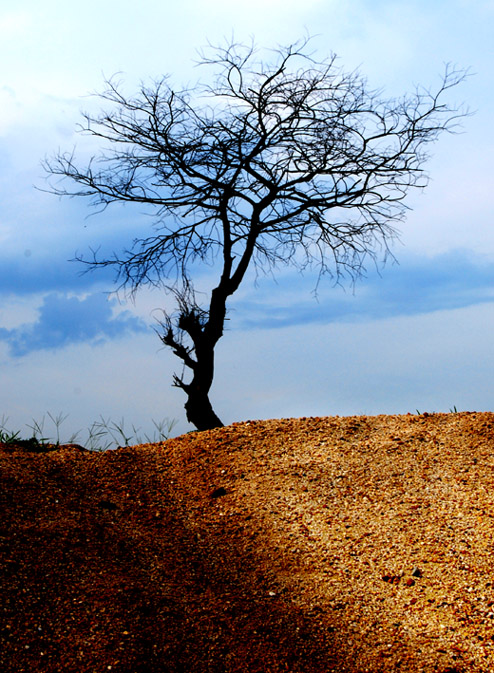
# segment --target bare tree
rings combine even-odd
[[[464,79],[465,73],[448,67],[436,92],[419,88],[400,99],[384,99],[380,93],[369,89],[366,81],[358,72],[344,73],[334,57],[321,61],[314,60],[307,51],[307,40],[275,51],[269,61],[259,61],[254,47],[231,43],[201,55],[201,63],[215,67],[215,82],[173,91],[166,77],[142,88],[134,98],[122,94],[120,85],[110,79],[100,97],[111,106],[98,116],[85,113],[83,131],[102,141],[106,148],[81,169],[72,154],[60,153],[44,164],[50,175],[70,180],[72,188],[57,180],[50,190],[59,195],[90,197],[92,205],[105,208],[113,202],[145,204],[154,208],[155,220],[152,235],[135,239],[131,247],[109,258],[85,260],[91,267],[115,266],[121,287],[134,292],[146,284],[158,285],[175,294],[178,310],[164,319],[158,332],[163,343],[172,349],[192,376],[187,382],[184,373],[174,376],[174,384],[186,392],[186,418],[200,430],[222,425],[208,398],[214,375],[214,349],[223,333],[229,297],[237,291],[250,266],[266,272],[282,264],[315,268],[322,275],[359,277],[367,259],[388,251],[388,244],[396,235],[395,224],[403,220],[406,207],[403,201],[411,187],[425,187],[428,178],[423,168],[428,156],[428,146],[444,131],[453,131],[463,111],[443,101],[446,93]],[[212,263],[219,276],[206,304],[197,301],[192,275],[198,263]]]

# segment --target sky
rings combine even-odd
[[[486,411],[494,408],[494,208],[491,196],[494,183],[494,103],[494,0],[256,0],[183,0],[179,2],[88,0],[82,5],[51,0],[23,0],[0,7],[0,425],[28,436],[30,424],[46,419],[45,433],[55,430],[46,414],[67,416],[61,431],[65,438],[79,430],[81,443],[91,422],[105,418],[152,435],[155,420],[176,419],[173,435],[193,429],[185,420],[183,392],[171,386],[173,372],[181,373],[180,362],[162,346],[155,331],[161,308],[171,307],[169,296],[145,289],[132,300],[116,290],[113,274],[106,270],[83,274],[80,264],[69,260],[98,246],[119,251],[127,246],[148,216],[135,208],[117,206],[95,215],[84,199],[61,199],[47,192],[42,159],[75,148],[82,159],[98,151],[98,145],[76,131],[83,111],[100,104],[92,94],[103,89],[104,79],[118,73],[128,92],[167,73],[177,88],[202,77],[195,64],[199,48],[233,38],[271,49],[312,34],[315,54],[322,59],[335,52],[344,70],[359,69],[371,85],[391,97],[414,91],[416,86],[437,87],[447,62],[472,72],[447,101],[465,105],[474,113],[464,120],[461,134],[440,136],[427,167],[431,180],[426,190],[408,195],[409,212],[386,264],[380,262],[352,286],[323,280],[314,296],[317,276],[283,268],[275,277],[249,277],[232,300],[224,337],[217,346],[215,381],[211,393],[214,408],[225,424],[247,419],[461,410]]]

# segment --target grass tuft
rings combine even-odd
[[[32,432],[32,437],[22,440],[20,431],[7,430],[8,417],[2,416],[0,423],[0,443],[29,446],[36,450],[43,450],[48,444],[56,447],[62,444],[80,443],[86,448],[93,451],[104,451],[123,446],[164,441],[169,437],[178,420],[166,418],[158,422],[153,419],[154,430],[152,434],[142,433],[140,428],[132,424],[131,429],[127,430],[123,417],[119,423],[100,416],[99,420],[93,422],[86,432],[85,439],[81,430],[71,434],[66,439],[62,441],[61,426],[69,416],[60,412],[57,416],[47,412],[39,421],[34,419],[27,426]],[[45,432],[46,416],[54,427],[52,433]]]

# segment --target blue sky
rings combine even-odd
[[[94,216],[84,201],[60,199],[33,188],[45,186],[40,162],[45,156],[77,146],[79,156],[88,158],[97,147],[75,132],[81,111],[98,104],[89,94],[102,89],[103,79],[119,71],[130,93],[143,81],[169,73],[178,87],[201,76],[194,64],[199,47],[231,37],[268,47],[290,43],[309,33],[319,57],[335,52],[346,70],[359,67],[373,88],[383,88],[391,97],[411,90],[418,84],[436,87],[447,61],[472,70],[473,75],[454,92],[452,101],[464,102],[476,113],[465,121],[463,134],[440,137],[427,168],[432,180],[425,192],[410,194],[410,211],[392,251],[397,261],[373,268],[354,287],[322,281],[314,298],[315,277],[282,269],[276,278],[250,278],[233,298],[226,333],[217,350],[217,375],[212,394],[215,409],[224,421],[289,416],[404,412],[417,410],[493,409],[494,351],[491,340],[494,324],[494,208],[492,204],[494,136],[494,63],[492,41],[494,2],[490,0],[385,1],[381,0],[251,0],[247,2],[184,0],[180,3],[87,1],[83,7],[53,0],[42,3],[24,0],[0,11],[0,361],[2,376],[0,414],[16,429],[47,413],[67,413],[66,433],[87,426],[101,415],[122,418],[145,429],[152,426],[151,419],[178,418],[177,433],[190,429],[184,418],[182,393],[170,386],[172,373],[181,366],[161,345],[154,331],[160,308],[170,306],[170,298],[146,289],[132,303],[125,296],[108,294],[115,288],[111,271],[83,275],[81,265],[68,260],[95,247],[118,250],[129,244],[140,228],[149,226],[149,218],[137,209],[116,207]]]

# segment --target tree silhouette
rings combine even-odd
[[[155,216],[153,234],[134,240],[131,247],[108,258],[84,260],[91,268],[114,266],[120,286],[132,292],[149,283],[175,293],[178,311],[166,315],[158,330],[161,339],[179,358],[192,377],[174,374],[174,384],[186,392],[186,418],[200,430],[222,425],[208,398],[214,375],[214,348],[223,334],[228,299],[236,292],[251,266],[266,272],[287,263],[300,269],[310,267],[336,278],[345,273],[356,279],[368,259],[385,252],[406,212],[405,198],[410,188],[428,184],[424,164],[428,158],[428,146],[444,131],[453,131],[464,112],[444,102],[445,94],[463,80],[466,73],[447,67],[437,90],[418,89],[399,99],[386,99],[370,88],[359,72],[344,73],[334,56],[320,62],[310,57],[307,40],[273,51],[268,60],[258,60],[256,48],[231,42],[202,54],[200,63],[216,68],[214,82],[174,91],[166,77],[141,87],[136,97],[127,97],[112,78],[100,97],[110,108],[97,116],[85,113],[83,131],[102,141],[106,148],[81,169],[71,153],[59,153],[44,165],[50,176],[60,177],[49,190],[59,195],[84,196],[101,209],[114,202],[151,205]],[[213,264],[219,275],[206,303],[198,302],[192,276],[199,263]]]

